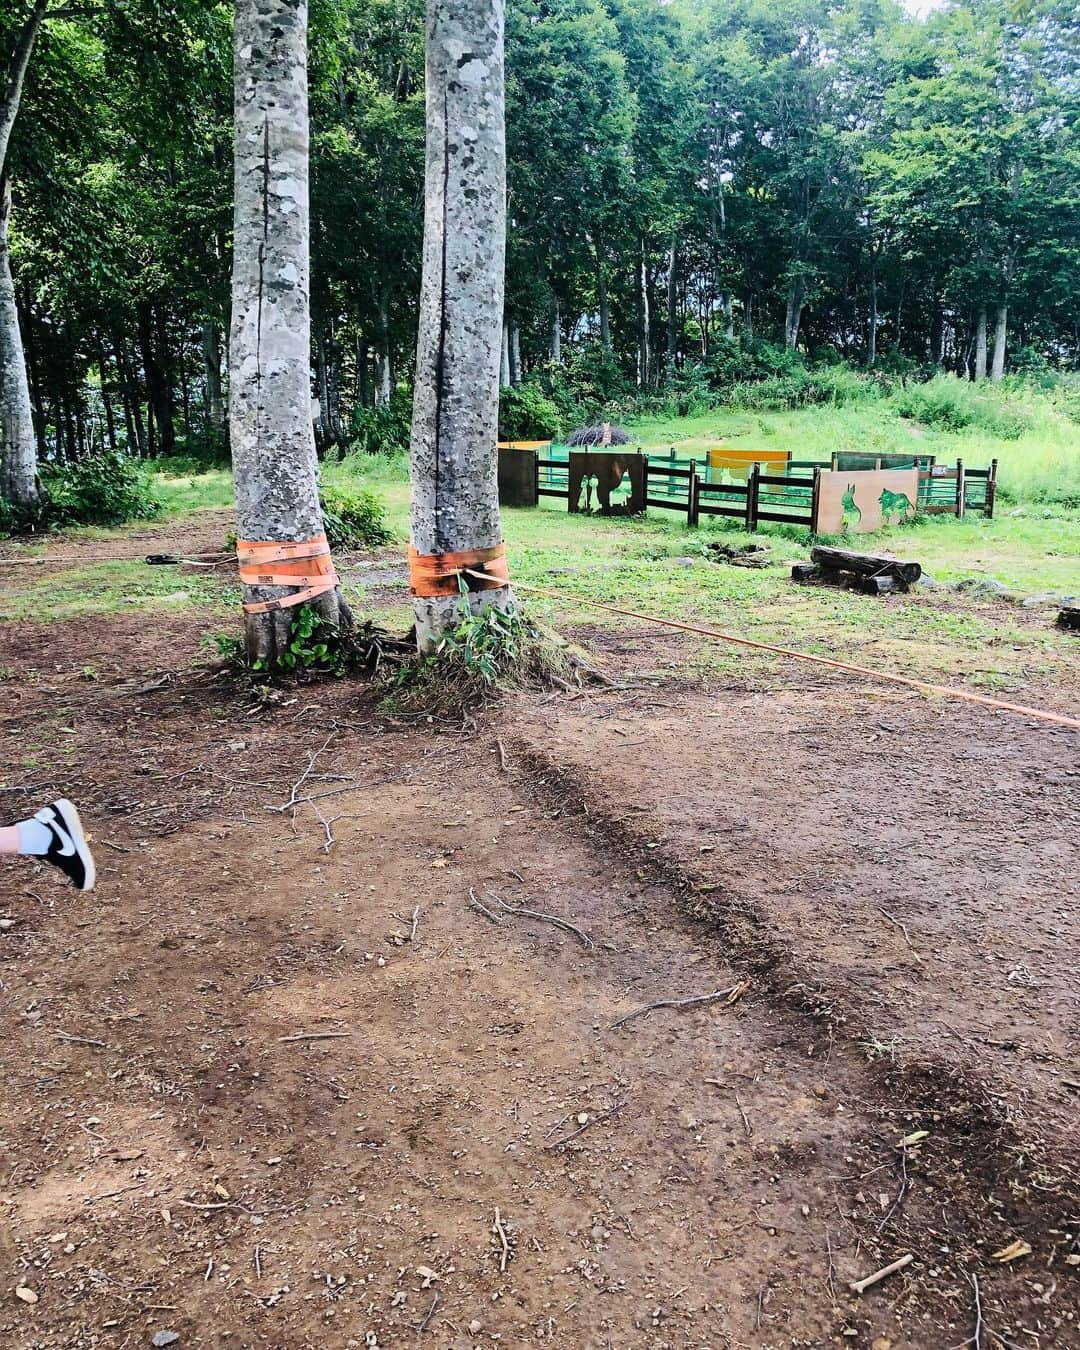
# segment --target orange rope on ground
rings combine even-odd
[[[408,553],[411,593],[419,597],[454,596],[459,593],[459,578],[463,575],[479,581],[481,585],[471,588],[480,590],[498,588],[508,584],[509,576],[504,543],[490,548],[423,555],[410,546]]]
[[[238,540],[236,545],[240,580],[245,586],[268,586],[297,588],[295,594],[269,600],[243,603],[244,613],[266,613],[302,604],[337,587],[338,579],[325,534],[321,533],[309,540],[291,542]]]
[[[634,618],[647,623],[702,635],[714,639],[793,658],[879,680],[891,682],[1072,728],[1080,730],[1080,719],[1002,700],[953,687],[940,685],[888,672],[879,671],[849,663],[755,641],[718,630],[659,617],[572,596],[516,581],[515,588],[535,593],[562,602],[582,605],[614,614]]]

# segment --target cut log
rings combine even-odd
[[[856,580],[857,589],[864,594],[877,595],[896,593],[906,593],[909,588],[907,583],[900,578],[889,576],[873,575],[875,576],[859,576]]]
[[[921,565],[916,562],[902,561],[891,557],[856,553],[832,547],[819,546],[812,548],[811,557],[813,562],[828,571],[842,571],[865,577],[894,577],[909,585],[918,581],[922,573]]]
[[[1062,606],[1057,619],[1057,625],[1065,630],[1080,631],[1080,606]]]
[[[820,570],[814,563],[799,563],[792,564],[791,576],[792,580],[802,582],[810,581],[820,575]]]

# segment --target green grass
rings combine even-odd
[[[644,450],[657,452],[674,447],[685,455],[698,454],[717,446],[790,450],[793,459],[829,459],[833,451],[887,452],[935,455],[940,463],[962,458],[969,466],[982,468],[999,459],[999,498],[1012,502],[1058,502],[1080,506],[1080,427],[1050,400],[1030,391],[1011,397],[986,391],[966,397],[999,401],[1025,429],[1014,440],[991,434],[976,424],[953,431],[919,423],[899,415],[896,398],[843,407],[807,408],[784,412],[749,412],[720,410],[687,418],[644,418],[630,422],[627,429]]]
[[[793,586],[787,565],[756,571],[717,565],[704,557],[704,544],[716,537],[737,541],[747,537],[710,521],[694,532],[676,512],[652,511],[646,520],[604,520],[568,514],[563,503],[549,499],[538,509],[503,512],[513,574],[531,609],[567,632],[584,625],[642,633],[642,624],[590,609],[579,602],[591,600],[721,628],[753,639],[924,677],[1021,693],[1034,680],[1074,689],[1080,677],[1080,642],[1052,627],[1050,610],[1032,612],[1001,598],[975,599],[949,591],[916,592],[903,599],[881,601],[839,590]],[[1080,592],[1080,509],[1002,504],[997,519],[933,517],[913,527],[860,538],[860,544],[917,559],[940,581],[987,575],[1020,592]],[[236,586],[127,561],[30,574],[0,600],[0,620],[72,619],[130,609],[203,611],[210,631],[239,610]],[[672,445],[698,452],[717,442],[791,448],[801,458],[824,456],[832,449],[911,448],[911,432],[881,418],[880,409],[846,408],[775,414],[716,414],[673,422],[656,419],[634,425],[642,444],[655,451]],[[731,646],[690,639],[657,647],[656,664],[751,681],[803,678],[784,661]],[[362,481],[382,499],[399,542],[384,553],[388,560],[401,555],[408,534],[409,488],[404,460],[363,458],[325,467],[326,481],[349,485]],[[170,516],[230,504],[232,484],[224,471],[160,475],[156,483]],[[346,587],[359,613],[401,630],[411,621],[408,596],[387,603],[384,592],[370,597],[345,564]],[[808,557],[810,541],[802,530],[774,527],[759,534],[781,565]],[[1024,439],[993,447],[1002,456],[1025,453]],[[559,600],[537,596],[528,585],[559,591]],[[953,448],[964,433],[933,433]]]

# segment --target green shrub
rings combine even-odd
[[[392,454],[406,452],[409,448],[412,412],[412,401],[409,392],[395,391],[389,403],[373,406],[358,405],[353,408],[347,440],[346,453],[379,454]]]
[[[939,375],[923,384],[908,384],[895,395],[894,404],[899,415],[941,430],[954,432],[970,428],[1004,440],[1015,440],[1031,427],[1031,416],[1022,406],[1009,400],[1008,391],[985,385],[976,385],[951,375]]]
[[[347,488],[325,485],[319,491],[327,539],[332,549],[352,550],[374,547],[391,542],[394,536],[387,523],[382,503],[370,490],[363,488]]]
[[[552,400],[546,396],[537,384],[525,383],[520,386],[502,389],[500,393],[499,410],[499,439],[504,440],[532,440],[555,439],[560,435],[562,428],[560,410]]]
[[[161,504],[153,492],[149,471],[137,461],[112,452],[102,452],[86,460],[60,465],[42,465],[41,470],[41,493],[39,503],[28,511],[19,510],[9,501],[0,501],[0,533],[9,533],[84,525],[113,526],[133,520],[153,517],[161,511]]]

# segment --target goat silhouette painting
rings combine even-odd
[[[878,499],[883,524],[899,523],[911,519],[916,513],[916,507],[907,494],[883,489]],[[896,521],[891,520],[895,515]]]
[[[638,514],[644,510],[644,471],[643,458],[640,454],[623,452],[617,453],[599,451],[579,452],[571,450],[569,460],[569,511],[579,513],[595,513],[605,516]],[[624,503],[612,503],[612,496],[625,485],[629,486],[629,499]]]
[[[862,517],[862,512],[855,499],[856,484],[849,483],[841,499],[842,518],[841,527],[841,532],[858,531]]]

